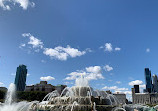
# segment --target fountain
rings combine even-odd
[[[120,104],[118,100],[113,94],[109,94],[104,91],[94,90],[93,89],[93,88],[89,86],[88,80],[82,76],[81,77],[76,79],[75,86],[70,87],[66,87],[62,92],[60,95],[57,91],[54,91],[46,95],[42,102],[40,103],[39,104],[37,109],[38,109],[41,111],[49,110],[50,111],[93,111],[111,111],[113,108],[118,107],[119,107],[119,103]]]
[[[122,107],[121,105],[119,102],[119,101],[113,94],[109,94],[104,91],[94,90],[93,89],[93,88],[89,86],[88,81],[87,79],[82,76],[81,77],[76,79],[76,83],[75,86],[70,87],[66,87],[62,92],[60,95],[56,90],[50,93],[45,96],[42,102],[34,101],[30,102],[24,101],[20,102],[16,102],[16,93],[15,95],[16,90],[14,89],[16,89],[14,84],[10,84],[9,88],[8,89],[4,103],[0,103],[0,111],[156,111],[157,108],[158,110],[158,106],[152,107],[147,106],[143,105],[135,104],[137,105],[132,105],[124,104]]]
[[[36,102],[38,101],[28,102],[24,101],[16,103],[18,102],[16,102],[15,89],[16,89],[14,84],[12,83],[11,83],[8,89],[6,96],[5,102],[0,104],[0,111],[26,111],[31,110],[29,111],[34,110],[35,106],[34,108],[34,104],[38,103]]]

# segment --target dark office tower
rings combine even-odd
[[[158,82],[157,75],[154,74],[153,77],[153,90],[154,92],[158,92]]]
[[[15,84],[17,91],[24,91],[25,89],[26,84],[27,70],[25,65],[19,65],[19,67],[17,67],[16,75],[15,80]]]
[[[139,85],[134,85],[135,93],[140,93],[139,90]]]
[[[146,91],[150,93],[152,92],[152,84],[151,71],[150,72],[149,68],[145,68],[145,75],[146,87]]]

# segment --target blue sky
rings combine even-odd
[[[100,89],[104,88],[104,90],[110,89],[114,91],[123,91],[129,94],[133,84],[141,84],[144,88],[144,68],[149,67],[153,73],[157,74],[158,58],[158,14],[158,1],[154,0],[149,1],[145,0],[131,0],[133,1],[125,0],[98,0],[100,1],[92,0],[46,0],[48,1],[40,0],[41,1],[17,0],[5,1],[0,0],[0,84],[7,87],[10,83],[14,82],[16,68],[19,64],[23,64],[27,65],[29,75],[27,79],[27,85],[39,83],[40,79],[45,80],[49,80],[48,82],[54,85],[67,83],[69,87],[74,83],[74,79],[81,74],[85,75],[90,81],[90,85],[96,89]]]

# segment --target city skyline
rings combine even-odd
[[[70,1],[62,1],[62,2],[53,0],[48,2],[27,0],[29,3],[16,2],[15,5],[11,3],[0,3],[0,11],[1,15],[0,20],[0,66],[0,85],[3,86],[8,87],[10,83],[13,83],[15,78],[16,68],[20,64],[26,65],[28,69],[27,80],[27,85],[38,83],[41,80],[48,80],[48,82],[54,85],[61,84],[66,84],[71,87],[74,84],[75,78],[82,74],[86,76],[90,81],[90,85],[96,89],[108,90],[124,92],[129,95],[134,84],[139,84],[142,92],[145,86],[144,68],[150,68],[152,74],[158,74],[158,68],[157,70],[158,63],[156,62],[158,53],[157,48],[158,35],[157,30],[158,28],[157,1],[126,1],[122,2],[104,1],[102,0],[98,2],[94,1],[78,1],[74,2]]]

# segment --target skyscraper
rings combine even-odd
[[[153,90],[154,92],[158,92],[158,82],[157,75],[154,74],[153,77]]]
[[[150,72],[149,68],[145,68],[145,75],[146,87],[146,91],[150,93],[152,92],[152,84],[151,71]]]
[[[17,91],[24,91],[25,89],[26,84],[27,70],[25,65],[19,65],[19,67],[17,67],[16,75],[15,79],[15,83],[14,81]]]
[[[134,85],[135,93],[140,93],[139,89],[139,85]]]

